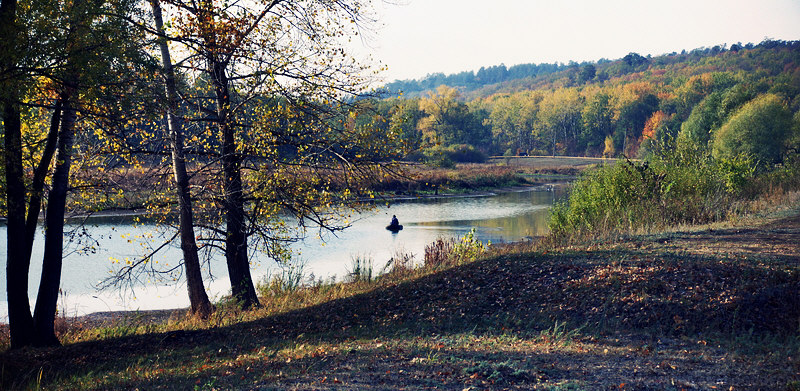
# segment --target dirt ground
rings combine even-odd
[[[520,283],[521,276],[536,277],[539,287],[549,286],[567,326],[559,332],[555,329],[532,331],[496,316],[502,307],[518,307],[513,311],[502,311],[507,316],[523,311],[536,311],[531,304],[550,307],[544,297],[528,301],[510,293],[526,290],[502,285],[496,274],[486,286],[470,285],[468,290],[485,289],[497,311],[483,311],[486,320],[502,330],[498,333],[436,333],[418,336],[417,344],[393,338],[357,343],[345,354],[334,354],[308,365],[314,368],[258,385],[257,389],[358,389],[381,390],[404,389],[442,389],[465,390],[501,389],[714,390],[796,390],[800,382],[800,362],[797,349],[800,323],[800,215],[753,227],[675,233],[642,237],[581,252],[564,254],[551,268],[546,260],[538,262],[540,273],[516,270],[508,265],[498,269],[513,270],[505,277]],[[583,290],[568,285],[601,277],[611,281],[608,290],[619,289],[621,294],[600,299],[625,301],[622,306],[610,304],[604,308],[615,315],[609,317],[598,316],[590,300],[570,296],[582,293],[590,297],[599,286]],[[639,295],[652,295],[660,289],[665,293],[658,300],[642,301],[640,308],[627,312],[625,293],[648,290],[647,279],[655,280],[657,288]],[[591,327],[569,334],[579,316],[570,317],[570,304],[590,322],[606,320],[612,327]],[[487,300],[485,296],[467,294],[451,300],[468,304],[447,310],[470,311]],[[681,297],[671,304],[689,302],[682,310],[656,305],[673,294]],[[781,346],[781,339],[762,331],[784,327],[782,336],[795,343]],[[748,316],[729,313],[749,308],[754,312]],[[733,309],[730,301],[749,302]],[[752,284],[764,284],[760,293]],[[736,291],[749,286],[754,292]],[[444,310],[435,317],[447,317]],[[773,299],[785,302],[776,306]],[[572,266],[577,272],[564,271]]]

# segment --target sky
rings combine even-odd
[[[783,40],[800,40],[800,0],[658,0],[373,0],[374,14],[377,20],[365,39],[358,42],[354,51],[359,55],[370,54],[374,63],[379,62],[389,68],[380,75],[386,82],[398,79],[419,79],[431,73],[442,72],[447,74],[478,69],[483,66],[539,63],[595,61],[602,58],[618,59],[633,51],[642,55],[656,55],[724,44],[760,42],[766,37]]]

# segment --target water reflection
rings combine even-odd
[[[418,227],[442,230],[450,229],[458,233],[462,234],[474,227],[479,239],[497,242],[519,241],[529,237],[545,235],[548,229],[547,224],[548,209],[558,195],[556,191],[518,191],[516,192],[502,193],[495,196],[469,199],[453,204],[453,208],[444,207],[436,210],[436,214],[431,221],[422,221],[413,225]]]

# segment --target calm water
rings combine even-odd
[[[304,272],[318,278],[344,278],[355,257],[372,259],[376,269],[382,268],[391,257],[398,253],[411,253],[417,262],[421,262],[425,246],[440,237],[460,237],[474,227],[479,240],[497,242],[518,241],[528,237],[546,234],[548,208],[559,195],[550,185],[489,196],[398,201],[371,212],[354,216],[352,227],[335,235],[324,235],[321,239],[315,235],[293,246],[296,262],[303,265]],[[135,227],[120,218],[93,221],[85,228],[95,242],[82,241],[83,245],[94,245],[94,253],[84,254],[74,251],[81,246],[76,242],[66,245],[67,255],[63,264],[61,289],[63,293],[59,307],[69,315],[79,315],[97,311],[177,308],[189,305],[185,287],[179,276],[177,281],[161,282],[147,281],[131,289],[98,291],[96,286],[118,266],[112,258],[123,264],[128,260],[133,261],[159,240],[159,228],[146,224]],[[208,279],[206,286],[212,299],[228,293],[228,283],[224,260],[216,259],[204,268]],[[253,276],[258,281],[281,271],[274,262],[263,257],[253,256]],[[34,300],[39,277],[42,252],[42,237],[36,241],[31,269],[29,296]],[[155,259],[161,266],[181,259],[180,249],[176,246],[168,248]],[[5,321],[7,311],[4,266],[0,272],[0,321]],[[395,235],[384,228],[395,214],[405,228]],[[0,225],[0,253],[5,257],[6,227]]]

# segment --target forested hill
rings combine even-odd
[[[567,155],[576,156],[641,157],[660,145],[679,141],[720,157],[742,157],[766,163],[779,163],[788,154],[800,149],[800,41],[766,40],[758,44],[722,46],[654,57],[647,57],[632,53],[619,60],[567,65],[521,65],[507,68],[502,65],[448,76],[432,75],[422,80],[390,83],[388,88],[394,91],[371,103],[371,113],[358,122],[401,137],[410,151],[404,158],[440,162],[480,161],[480,155]]]
[[[800,41],[765,40],[758,44],[749,43],[745,44],[719,45],[709,48],[699,48],[688,51],[676,52],[655,57],[641,55],[633,52],[620,59],[615,60],[601,59],[595,62],[583,62],[528,64],[520,64],[507,67],[503,64],[479,68],[478,72],[468,71],[453,74],[433,73],[419,80],[396,80],[387,84],[385,88],[389,94],[403,94],[408,97],[420,96],[442,85],[456,88],[467,97],[483,97],[498,92],[510,92],[549,87],[554,83],[564,87],[593,83],[601,83],[610,79],[628,76],[635,77],[642,71],[675,68],[689,68],[699,72],[706,71],[713,67],[718,71],[747,71],[756,70],[769,65],[762,62],[762,51],[751,52],[755,49],[771,50],[778,49],[800,50]]]

